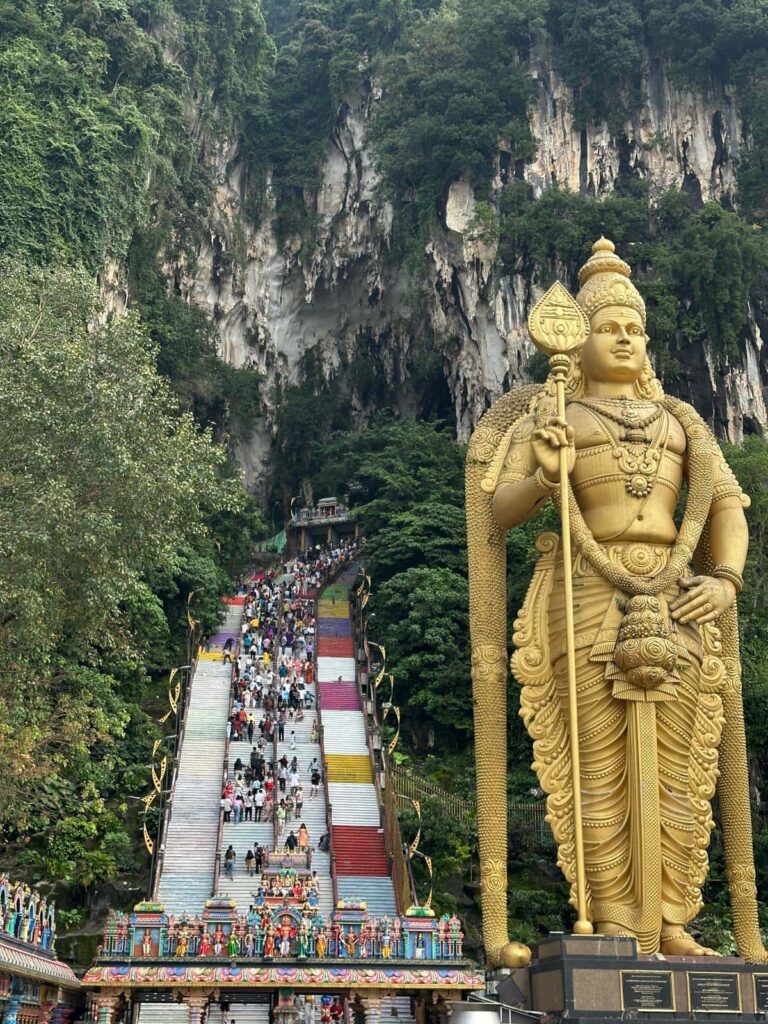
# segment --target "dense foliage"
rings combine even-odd
[[[590,242],[604,232],[628,258],[648,308],[648,328],[658,372],[673,392],[685,396],[691,359],[700,366],[699,352],[706,341],[723,367],[739,357],[751,310],[762,301],[768,264],[768,236],[763,228],[749,224],[712,201],[697,209],[682,192],[670,191],[651,201],[647,185],[626,183],[602,201],[553,187],[534,200],[529,187],[520,181],[503,193],[500,203],[500,258],[505,268],[539,274],[546,283],[565,269],[577,289],[577,269],[589,255]],[[709,417],[712,410],[700,410]]]
[[[0,756],[4,765],[0,820],[7,860],[28,864],[32,874],[88,887],[136,869],[133,851],[137,828],[126,798],[145,785],[149,748],[158,731],[149,717],[156,699],[155,674],[184,661],[188,601],[201,630],[210,631],[220,619],[219,597],[229,583],[221,561],[243,556],[243,533],[256,534],[262,525],[237,476],[226,472],[227,452],[196,426],[191,414],[180,415],[167,381],[156,372],[154,349],[134,315],[107,320],[88,277],[82,273],[5,264],[0,269],[0,479]]]

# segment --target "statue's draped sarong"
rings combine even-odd
[[[721,686],[725,672],[717,650],[717,629],[673,622],[666,606],[678,596],[678,586],[660,595],[663,616],[677,650],[677,665],[667,681],[652,690],[630,685],[614,660],[626,596],[597,574],[584,557],[576,553],[573,564],[574,605],[582,806],[586,871],[591,920],[610,922],[637,935],[642,950],[657,950],[661,922],[682,926],[693,918],[701,906],[700,888],[706,875],[708,842],[712,824],[710,801],[715,789],[718,745],[722,723]],[[539,561],[520,620],[513,670],[524,685],[520,709],[534,739],[535,767],[547,793],[550,822],[560,849],[560,862],[570,882],[574,880],[572,821],[567,714],[568,702],[562,564],[554,549]],[[669,548],[625,542],[606,546],[612,561],[636,575],[654,575],[666,564]],[[560,741],[552,745],[552,720],[559,719]],[[549,738],[545,746],[539,726],[546,719]],[[534,674],[527,669],[538,660],[539,667]]]

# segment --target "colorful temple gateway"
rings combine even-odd
[[[308,903],[300,904],[291,894],[292,874],[283,875],[288,892],[277,899],[259,898],[246,915],[238,915],[234,900],[209,899],[201,916],[182,915],[179,919],[165,913],[163,905],[141,902],[130,916],[111,911],[98,961],[121,962],[172,960],[280,960],[441,961],[447,963],[463,962],[463,935],[458,917],[445,915],[441,919],[416,913],[392,919],[369,917],[365,903],[339,903],[328,922]]]
[[[370,917],[364,903],[339,903],[328,922],[306,903],[302,906],[289,894],[275,900],[263,898],[240,915],[232,899],[209,899],[201,915],[168,915],[162,905],[141,902],[130,915],[111,913],[97,961],[85,974],[84,985],[98,987],[103,994],[119,993],[127,1000],[132,988],[188,995],[187,989],[211,985],[220,993],[227,989],[288,987],[299,992],[321,992],[351,997],[356,990],[381,989],[403,992],[427,990],[455,998],[463,991],[483,988],[484,976],[462,955],[463,936],[458,918],[429,916],[420,908],[395,919]],[[288,889],[294,879],[290,873],[281,877]]]
[[[68,1024],[75,1014],[79,999],[80,983],[70,967],[57,959],[55,953],[56,926],[54,904],[46,902],[46,898],[22,883],[11,883],[5,875],[0,875],[0,1017],[4,1024]]]

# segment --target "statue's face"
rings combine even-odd
[[[633,382],[640,377],[645,362],[647,338],[640,314],[630,307],[622,306],[607,306],[596,311],[590,322],[590,333],[581,353],[582,370],[586,378],[599,382],[618,383]]]

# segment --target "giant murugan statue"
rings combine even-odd
[[[747,960],[766,961],[758,927],[736,613],[748,541],[744,509],[749,504],[709,429],[692,407],[665,394],[646,357],[645,306],[612,243],[600,238],[580,274],[576,301],[558,284],[531,314],[532,335],[539,342],[548,334],[551,372],[548,381],[503,395],[484,417],[469,442],[466,497],[470,570],[470,604],[484,941],[490,964],[525,963],[527,949],[507,940],[506,726],[507,644],[505,531],[533,518],[552,499],[561,510],[563,529],[538,537],[539,561],[514,628],[513,674],[522,686],[521,713],[533,741],[534,768],[547,797],[548,818],[579,917],[575,932],[636,936],[640,951],[680,955],[709,954],[685,929],[701,908],[715,790],[717,785],[738,952]],[[568,345],[566,339],[583,328],[583,337]],[[687,490],[681,515],[677,511],[684,486]]]

